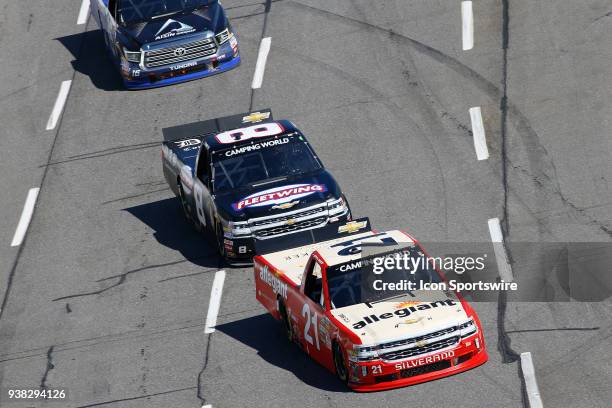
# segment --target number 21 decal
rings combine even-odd
[[[320,346],[319,342],[317,324],[317,317],[316,313],[311,315],[310,306],[306,303],[305,303],[302,310],[302,315],[305,319],[304,336],[305,340],[312,345],[314,346],[313,337],[309,334],[311,323],[313,327],[317,350],[320,350]]]

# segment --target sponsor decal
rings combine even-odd
[[[401,302],[396,305],[395,304],[395,309],[401,309],[407,307],[414,306],[419,304],[422,302],[416,301],[403,301],[405,302]]]
[[[173,37],[179,35],[187,34],[196,31],[194,27],[188,25],[178,21],[172,19],[168,19],[155,35],[155,40],[159,40]]]
[[[236,203],[232,204],[233,208],[238,211],[251,207],[258,207],[282,204],[290,201],[296,198],[302,198],[317,193],[322,193],[327,191],[327,187],[323,184],[295,184],[278,187],[249,195]]]
[[[285,299],[287,299],[287,284],[281,281],[277,276],[270,272],[269,268],[266,264],[260,269],[259,276],[261,281],[264,282],[270,286],[275,294],[279,294]]]
[[[301,201],[297,200],[292,202],[276,205],[274,205],[270,208],[274,209],[278,209],[285,210],[291,208],[296,205]]]
[[[367,227],[367,221],[363,221],[359,222],[355,221],[351,221],[343,225],[338,228],[338,233],[342,233],[346,232],[349,233],[353,233],[357,231]]]
[[[436,301],[428,303],[422,303],[418,305],[406,307],[390,312],[383,313],[379,315],[372,314],[372,315],[362,317],[362,319],[352,325],[353,329],[361,329],[369,324],[375,323],[381,320],[392,318],[405,318],[418,311],[432,309],[432,308],[452,306],[456,305],[456,302],[450,299]]]
[[[242,119],[242,123],[257,123],[269,118],[270,116],[270,112],[254,112],[246,116],[245,115]]]
[[[416,367],[437,362],[450,359],[454,357],[455,355],[454,351],[450,351],[444,352],[431,356],[424,357],[395,364],[395,369],[398,371]]]
[[[267,148],[284,144],[289,143],[290,139],[288,138],[283,138],[281,139],[277,139],[253,144],[229,150],[225,154],[226,157],[231,157],[235,155],[242,154],[248,152],[259,150],[263,148]]]
[[[173,66],[170,67],[171,70],[174,71],[183,69],[195,66],[197,66],[197,62],[193,61],[192,61],[190,62],[189,62]]]
[[[201,141],[198,139],[185,139],[187,140],[182,140],[174,142],[177,146],[178,148],[183,149],[192,146],[200,145]]]

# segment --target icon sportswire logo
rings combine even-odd
[[[295,184],[278,187],[260,192],[255,193],[244,198],[236,203],[232,204],[233,208],[238,211],[250,207],[258,207],[283,204],[312,194],[326,192],[328,188],[323,184]]]
[[[172,19],[168,19],[158,31],[155,35],[155,40],[158,40],[172,37],[178,35],[186,34],[196,31],[193,27],[178,21]]]

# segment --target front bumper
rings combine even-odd
[[[366,363],[358,363],[350,362],[349,370],[350,376],[348,385],[352,389],[359,392],[366,392],[386,390],[417,384],[445,377],[469,370],[485,363],[488,358],[481,332],[462,340],[454,349],[438,352],[430,356],[411,359],[407,361],[399,361],[391,363],[386,363],[379,360]],[[478,338],[479,348],[476,344],[475,338]]]
[[[199,60],[182,63],[187,67],[173,70],[167,66],[154,69],[142,70],[138,64],[131,63],[129,68],[121,70],[124,86],[130,90],[154,88],[188,81],[206,77],[230,70],[234,68],[240,64],[241,59],[238,52],[234,53],[230,47],[228,51],[225,47],[222,54],[221,50],[215,55]]]
[[[243,238],[239,237],[223,237],[223,245],[226,253],[226,257],[230,260],[250,260],[255,254],[255,238],[251,235]],[[350,210],[348,212],[341,215],[328,218],[327,222],[321,225],[311,229],[321,228],[332,223],[344,222],[350,220],[351,216]],[[291,233],[288,233],[281,236],[291,239]],[[307,229],[293,231],[296,233],[307,230]]]

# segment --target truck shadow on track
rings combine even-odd
[[[91,81],[97,88],[108,91],[124,90],[123,84],[115,66],[112,63],[105,47],[103,34],[101,30],[93,30],[58,38],[56,38],[72,55],[74,59],[71,63],[74,70],[83,74],[89,77]]]
[[[124,209],[154,230],[153,236],[160,244],[180,252],[190,263],[209,268],[219,268],[223,264],[211,240],[203,234],[196,231],[183,216],[178,199],[173,197]]]
[[[259,356],[268,363],[293,373],[302,382],[322,390],[337,392],[351,392],[334,375],[308,357],[305,352],[296,345],[288,342],[281,332],[279,324],[273,317],[267,314],[256,316],[216,326],[217,330],[237,340],[247,346],[256,350]]]

